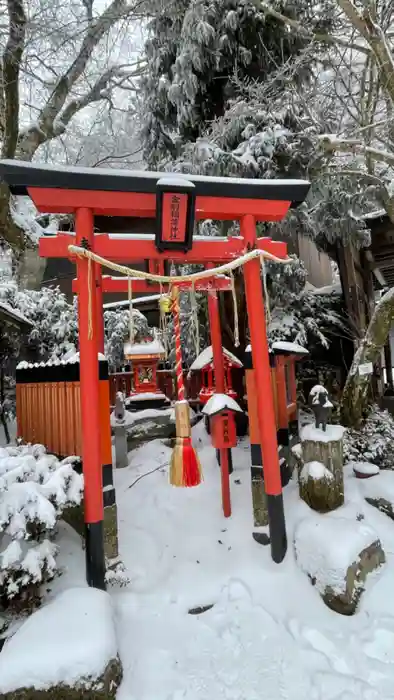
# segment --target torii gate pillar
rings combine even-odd
[[[99,349],[95,271],[93,263],[85,258],[76,258],[79,296],[78,300],[80,365],[80,394],[82,429],[82,457],[84,481],[84,503],[87,583],[91,586],[105,590],[105,564],[103,530],[103,504],[102,471],[100,447],[100,425],[99,372],[98,353]],[[93,248],[94,238],[93,213],[89,208],[78,208],[75,215],[76,240],[79,246]]]

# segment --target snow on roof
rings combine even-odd
[[[79,352],[77,352],[70,356],[65,359],[61,359],[57,358],[50,360],[46,362],[34,363],[29,363],[26,361],[22,361],[17,365],[16,369],[18,370],[35,368],[42,367],[42,368],[47,367],[66,365],[79,363],[80,359]],[[103,354],[99,352],[98,355],[98,361],[107,361],[107,358]]]
[[[153,355],[151,354],[164,355],[166,350],[159,340],[156,339],[147,343],[139,343],[135,344],[127,343],[124,346],[124,354],[129,356],[138,355]]]
[[[212,344],[202,351],[194,361],[190,367],[190,371],[197,371],[202,369],[208,365],[213,362],[213,355]],[[225,348],[223,347],[223,353],[234,365],[242,368],[243,364],[238,358]]]
[[[205,405],[202,411],[205,415],[212,416],[226,409],[231,410],[237,412],[243,412],[237,402],[231,397],[225,394],[217,393],[212,396]]]
[[[340,281],[339,281],[331,284],[332,285],[328,285],[321,287],[316,287],[310,283],[306,281],[305,289],[315,295],[342,294],[342,286]]]
[[[274,350],[287,352],[289,353],[302,355],[309,354],[308,350],[302,346],[296,343],[284,341],[275,341],[272,345],[272,349]]]
[[[158,180],[157,185],[165,187],[170,186],[192,189],[196,188],[195,187],[194,183],[190,181],[187,177],[182,177],[179,175],[174,175],[170,174],[163,177]]]
[[[0,695],[7,694],[22,688],[32,688],[43,691],[58,685],[73,686],[80,681],[93,682],[100,677],[111,660],[117,658],[117,644],[113,619],[113,610],[110,595],[94,588],[80,587],[66,590],[57,596],[53,601],[39,609],[26,619],[15,633],[6,643],[0,655]],[[81,688],[80,697],[84,694]]]
[[[26,324],[34,328],[34,323],[33,323],[17,310],[12,307],[4,301],[0,301],[0,312],[2,311],[7,316],[8,316],[14,320],[18,321],[18,322]]]

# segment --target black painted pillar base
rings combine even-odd
[[[104,535],[103,520],[95,523],[85,523],[85,540],[86,548],[85,552],[86,558],[86,575],[88,586],[106,591],[105,576],[106,571],[104,549]]]
[[[276,563],[281,563],[286,555],[287,549],[287,538],[285,522],[283,495],[271,495],[267,494],[267,501],[269,525],[271,552],[272,559]]]
[[[231,448],[227,448],[228,458],[228,466],[229,474],[231,475],[234,471],[233,467],[232,452]],[[220,457],[220,451],[221,450],[217,449],[216,452],[217,461],[219,466],[221,466]]]

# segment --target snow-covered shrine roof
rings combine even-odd
[[[139,343],[135,344],[127,343],[124,346],[124,354],[127,356],[150,356],[155,355],[160,357],[165,355],[165,349],[158,339],[153,340],[153,341],[145,343]]]
[[[202,351],[194,361],[191,366],[189,371],[198,371],[203,369],[207,366],[213,362],[213,355],[212,344]],[[231,363],[237,367],[243,367],[243,364],[238,358],[225,348],[223,346],[223,353]]]
[[[228,410],[240,413],[243,413],[242,409],[236,401],[231,397],[225,394],[217,393],[212,396],[207,402],[203,408],[202,413],[209,416],[213,416],[223,411]]]
[[[285,341],[276,341],[269,347],[269,352],[273,354],[303,355],[308,355],[309,351],[302,346],[296,343]],[[249,344],[244,351],[247,353],[251,353],[251,345]]]
[[[310,354],[308,350],[302,346],[296,343],[285,341],[276,341],[272,344],[272,348],[274,351],[298,355],[305,355]]]
[[[5,302],[0,301],[0,319],[2,318],[7,321],[10,321],[19,325],[26,325],[30,327],[34,327],[34,323],[27,319],[25,316]]]
[[[7,183],[13,195],[29,195],[29,188],[69,189],[70,185],[74,190],[115,192],[156,193],[159,179],[174,177],[179,181],[180,175],[160,172],[134,171],[119,169],[95,168],[45,165],[14,160],[1,160],[0,165],[0,176]],[[310,188],[310,183],[304,180],[284,179],[275,179],[269,180],[203,176],[188,174],[186,180],[194,184],[196,196],[244,199],[270,200],[290,202],[293,207],[303,202]]]

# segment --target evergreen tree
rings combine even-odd
[[[306,45],[305,39],[295,32],[289,32],[282,23],[264,13],[260,3],[255,0],[169,0],[152,3],[153,18],[149,25],[150,36],[146,44],[147,70],[143,83],[145,118],[144,138],[145,156],[150,166],[156,166],[168,152],[174,159],[183,143],[194,140],[204,132],[209,123],[223,115],[228,100],[236,97],[237,89],[233,77],[242,83],[252,80],[263,82],[281,66],[293,64],[292,79],[296,81],[306,80],[310,72],[310,60],[297,63],[297,59]],[[331,22],[331,0],[318,3],[310,0],[275,0],[272,4],[278,11],[307,23],[311,29],[328,29]]]

